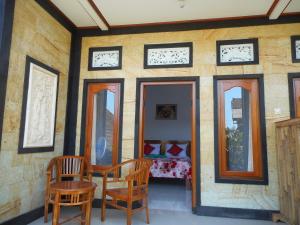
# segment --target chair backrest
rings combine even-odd
[[[130,163],[134,163],[134,170],[130,171],[127,177],[128,180],[132,180],[134,182],[132,182],[134,186],[148,186],[149,176],[150,168],[153,162],[151,159],[147,159],[142,158],[134,160]]]
[[[59,156],[54,158],[53,157],[52,162],[53,162],[51,167],[48,167],[48,170],[51,170],[51,176],[53,180],[53,178],[57,181],[61,181],[63,177],[69,177],[78,179],[81,181],[83,180],[84,172],[87,168],[88,167],[88,163],[86,159],[84,157],[80,156]],[[52,163],[48,164],[51,165],[51,164]]]

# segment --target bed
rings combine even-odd
[[[190,141],[171,141],[149,140],[144,140],[144,157],[149,158],[153,160],[153,164],[150,169],[150,177],[157,178],[168,178],[187,179],[191,179],[191,173],[192,171],[190,155]]]

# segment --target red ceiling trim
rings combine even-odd
[[[300,12],[287,12],[285,13],[280,14],[283,16],[300,16]]]
[[[251,19],[260,18],[264,18],[267,16],[265,15],[253,15],[251,16],[230,17],[217,18],[203,19],[192,20],[174,21],[164,22],[148,23],[134,24],[116,25],[112,25],[109,27],[113,28],[117,28],[136,27],[144,27],[149,26],[166,25],[181,24],[190,23],[194,23],[213,22],[218,22],[232,20]]]

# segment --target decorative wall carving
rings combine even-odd
[[[226,45],[220,46],[220,56],[221,62],[244,62],[253,61],[254,59],[254,57],[253,44],[241,44],[237,45]]]
[[[160,65],[171,64],[169,65],[176,64],[188,64],[189,62],[189,48],[187,47],[185,48],[175,48],[155,49],[149,49],[148,52],[148,59],[147,64],[150,65]]]
[[[121,69],[122,65],[122,48],[121,46],[118,46],[114,47],[106,47],[90,48],[89,51],[89,70],[104,70]]]
[[[58,76],[59,72],[27,56],[26,63],[26,68],[24,86],[23,104],[22,113],[22,119],[20,136],[19,151],[20,153],[31,152],[50,151],[54,150],[55,121],[56,119],[56,106],[58,86]]]
[[[217,65],[234,65],[253,64],[257,64],[259,63],[258,54],[258,40],[256,39],[243,39],[241,40],[233,40],[217,41]]]
[[[163,68],[186,67],[192,67],[192,43],[190,42],[188,43],[183,43],[161,44],[157,44],[145,45],[144,50],[144,68]]]

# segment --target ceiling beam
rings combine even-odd
[[[290,3],[293,0],[274,0],[273,4],[272,5],[267,13],[268,18],[271,20],[275,20],[279,18],[279,17],[284,11]]]
[[[88,0],[77,0],[80,4],[82,7],[101,30],[109,30],[109,26],[107,26],[107,22],[105,19],[105,23],[103,20],[94,9],[91,4],[90,4]]]
[[[88,0],[89,3],[93,8],[97,14],[106,25],[110,30],[110,26],[106,19],[103,15],[100,10],[94,2],[94,0]]]

